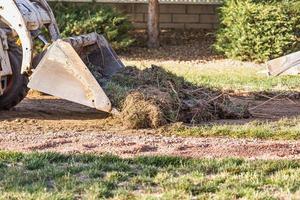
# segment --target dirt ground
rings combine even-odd
[[[27,152],[34,151],[51,151],[65,153],[110,153],[118,155],[122,157],[130,157],[142,155],[161,155],[178,156],[200,158],[210,158],[239,157],[251,159],[280,159],[284,158],[295,159],[300,158],[300,141],[273,141],[246,139],[214,138],[198,138],[166,137],[158,134],[156,130],[125,130],[117,125],[113,125],[105,118],[105,114],[67,101],[48,96],[42,96],[34,94],[30,94],[27,98],[12,111],[4,111],[0,112],[0,150],[7,150]],[[285,99],[266,102],[266,100],[256,100],[249,98],[240,98],[239,101],[247,102],[253,110],[253,118],[245,120],[227,120],[219,121],[219,123],[245,123],[251,120],[260,119],[267,119],[274,120],[284,117],[290,117],[299,115],[300,111],[300,100],[287,101]]]

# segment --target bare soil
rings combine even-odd
[[[160,47],[156,49],[151,49],[147,48],[147,33],[143,31],[136,31],[132,33],[134,38],[136,39],[136,44],[131,48],[124,52],[118,52],[121,56],[135,60],[139,60],[143,61],[147,60],[166,61],[179,61],[199,63],[203,63],[215,59],[222,58],[222,56],[215,54],[212,45],[215,40],[215,30],[194,30],[185,31],[163,30],[160,35]]]
[[[159,155],[178,156],[198,158],[211,158],[238,157],[252,159],[300,159],[300,141],[275,141],[244,139],[218,138],[199,138],[167,137],[160,135],[155,129],[139,130],[126,130],[117,124],[113,124],[105,118],[105,114],[85,107],[52,97],[31,93],[27,98],[12,111],[4,111],[0,112],[0,149],[5,150],[26,152],[37,151],[43,152],[50,151],[65,153],[110,153],[118,155],[122,157],[130,157],[144,155]],[[229,120],[215,121],[218,123],[245,123],[251,120],[257,119],[266,120],[264,119],[275,120],[284,117],[290,117],[299,115],[300,111],[300,100],[288,101],[285,99],[270,101],[265,103],[265,100],[256,100],[249,98],[239,98],[238,101],[247,101],[253,109],[254,116],[250,119],[236,120]]]

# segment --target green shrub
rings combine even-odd
[[[217,39],[214,46],[216,50],[230,58],[242,60],[249,60],[261,62],[271,59],[296,51],[300,50],[299,40],[300,38],[300,5],[299,1],[291,0],[227,0],[224,5],[220,10],[220,17],[221,23],[220,28],[217,34]]]
[[[132,29],[132,25],[128,20],[125,15],[121,14],[111,7],[98,5],[94,3],[83,3],[79,4],[73,3],[52,2],[50,4],[54,12],[55,16],[63,37],[67,37],[77,35],[85,34],[93,32],[104,34],[111,44],[115,49],[122,49],[127,47],[133,43],[133,39],[129,36],[128,32]]]

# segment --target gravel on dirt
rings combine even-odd
[[[77,153],[89,153],[112,154],[122,157],[129,157],[154,155],[167,156],[176,156],[196,158],[219,158],[234,157],[250,159],[300,159],[300,141],[267,141],[248,139],[212,138],[196,138],[168,137],[151,135],[151,131],[146,131],[146,134],[136,134],[134,135],[120,134],[120,132],[72,132],[74,133],[60,131],[55,133],[51,132],[42,135],[36,134],[4,133],[0,133],[0,150],[27,152],[37,151],[42,152]]]

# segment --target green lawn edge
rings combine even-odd
[[[261,199],[298,198],[300,193],[300,160],[248,160],[232,158],[222,159],[190,159],[175,157],[141,157],[124,159],[111,155],[97,155],[89,154],[67,155],[55,153],[18,153],[1,151],[0,156],[0,199],[236,199],[240,198],[251,199]]]

